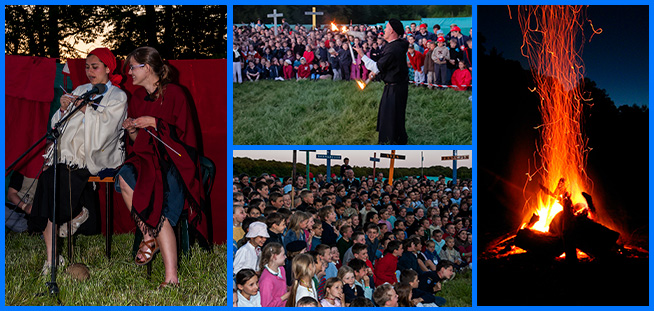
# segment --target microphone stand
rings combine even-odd
[[[51,275],[50,282],[46,282],[47,292],[38,294],[36,296],[41,296],[49,294],[57,296],[57,300],[61,305],[61,302],[58,297],[59,289],[56,280],[56,274],[58,261],[56,248],[56,241],[57,237],[56,230],[56,214],[58,202],[57,181],[57,162],[58,158],[57,153],[58,143],[58,139],[61,134],[60,129],[67,120],[83,107],[88,101],[90,95],[84,98],[81,97],[70,103],[72,104],[81,99],[83,101],[70,112],[64,116],[42,137],[36,142],[24,153],[6,169],[6,173],[10,170],[44,139],[49,138],[53,140],[53,172],[54,178],[53,182],[54,196],[54,200],[52,208],[52,215],[50,220],[52,223],[51,241],[52,245],[51,256]]]

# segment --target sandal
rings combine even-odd
[[[156,239],[151,239],[147,241],[141,241],[140,246],[139,244],[139,249],[135,258],[135,263],[140,266],[148,264],[153,259],[156,254],[160,250],[158,245]],[[139,254],[144,259],[139,261]],[[155,245],[150,246],[152,242]],[[144,247],[146,248],[144,251]]]
[[[174,288],[178,288],[180,286],[179,283],[167,282],[162,282],[157,289],[158,290],[162,290],[169,287]]]

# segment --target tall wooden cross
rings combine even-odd
[[[457,155],[457,150],[453,150],[453,155],[451,156],[442,156],[441,159],[443,161],[453,161],[453,185],[456,185],[457,179],[457,160],[465,160],[469,159],[469,155]]]
[[[327,161],[327,172],[326,170],[327,177],[326,181],[331,183],[331,172],[330,174],[331,168],[331,160],[333,159],[338,160],[342,159],[340,155],[333,155],[331,154],[331,150],[327,150],[326,154],[316,154],[316,158],[319,159],[326,159]]]
[[[306,152],[306,175],[307,185],[307,189],[310,190],[310,152],[316,152],[316,150],[301,150],[299,151]]]
[[[325,13],[323,12],[316,12],[316,7],[312,7],[312,11],[310,12],[305,12],[305,15],[311,15],[312,17],[312,25],[313,29],[316,29],[316,17],[317,15],[321,15],[321,16]]]
[[[268,19],[269,18],[273,18],[274,30],[274,35],[276,36],[278,35],[277,24],[277,17],[283,17],[283,13],[277,13],[277,9],[273,9],[273,13],[271,14],[267,14]]]
[[[380,157],[385,158],[390,158],[390,166],[388,184],[392,186],[393,181],[394,167],[394,163],[395,159],[401,160],[405,160],[407,158],[403,155],[399,155],[395,154],[395,150],[391,150],[391,154],[382,153],[381,152]]]

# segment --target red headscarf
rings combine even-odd
[[[113,74],[115,70],[117,65],[116,58],[112,52],[107,48],[101,47],[103,48],[97,48],[90,52],[89,55],[95,55],[110,69],[109,78],[113,86],[120,87],[119,84],[122,80],[122,76]]]

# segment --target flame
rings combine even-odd
[[[347,32],[347,27],[345,26],[342,27],[342,32],[345,33]]]
[[[552,206],[543,206],[535,213],[540,216],[540,220],[533,225],[531,229],[536,230],[543,232],[549,232],[549,226],[554,216],[563,210],[563,206],[559,202],[555,202]]]
[[[356,81],[358,85],[361,90],[365,89],[366,85],[363,81],[359,80],[356,80]]]
[[[338,31],[338,27],[333,23],[335,22],[331,22],[331,30],[334,31]]]
[[[569,192],[572,202],[586,203],[581,193],[589,187],[589,180],[586,174],[587,141],[582,134],[581,125],[583,97],[581,91],[584,72],[583,62],[581,58],[582,45],[578,39],[578,35],[583,35],[582,6],[520,6],[518,10],[518,19],[523,34],[522,55],[528,58],[533,74],[536,87],[534,91],[540,96],[540,109],[543,124],[537,127],[540,133],[540,139],[537,150],[541,163],[536,165],[536,172],[528,174],[530,181],[532,176],[539,175],[541,184],[548,189],[557,189],[561,178],[565,178],[565,188],[560,191]],[[555,196],[541,191],[529,215],[535,210],[541,219],[533,228],[542,231],[547,231],[550,221],[562,208]]]
[[[577,257],[579,259],[583,259],[590,258],[590,256],[582,251],[578,249],[576,249]],[[565,253],[563,253],[557,258],[565,259],[566,256]]]

